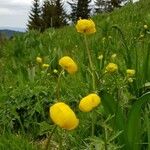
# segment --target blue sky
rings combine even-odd
[[[32,1],[34,0],[0,0],[0,27],[10,27],[25,28],[28,21],[28,16],[32,5]],[[42,0],[41,1],[42,3]]]

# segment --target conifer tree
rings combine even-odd
[[[43,31],[48,28],[50,27],[54,27],[56,28],[60,27],[64,25],[66,25],[65,14],[65,12],[63,8],[63,5],[60,0],[45,0],[43,4],[42,11],[42,16],[41,14],[42,22],[42,31]]]
[[[66,2],[70,5],[71,9],[71,13],[69,14],[69,18],[72,22],[76,22],[77,18],[77,6],[78,0],[71,0]]]
[[[92,1],[90,0],[78,0],[77,7],[77,19],[82,18],[82,19],[86,19],[90,17],[90,13],[91,9],[89,7],[89,3]]]
[[[32,5],[31,11],[29,17],[28,25],[27,25],[29,30],[33,29],[37,30],[41,30],[41,18],[40,20],[41,11],[40,7],[39,0],[34,0],[33,3],[33,7]]]
[[[114,8],[118,8],[121,7],[121,3],[125,3],[124,4],[129,0],[95,0],[95,11],[98,13],[105,12],[109,12],[113,10]]]
[[[54,19],[55,21],[54,17],[55,18],[54,16],[56,16],[56,6],[55,1],[50,0],[52,1],[46,0],[45,0],[42,7],[42,12],[41,16],[42,20],[42,31],[43,31],[48,28],[51,27],[53,27],[55,24]]]
[[[56,15],[57,13],[56,20],[57,23],[56,26],[57,27],[63,26],[67,24],[66,19],[66,14],[64,10],[62,1],[60,0],[56,0]]]

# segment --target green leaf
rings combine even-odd
[[[41,135],[50,130],[51,130],[52,126],[53,125],[48,124],[46,121],[42,121],[44,122],[39,123],[40,129],[40,133],[39,134]]]
[[[126,138],[126,133],[124,131],[125,131],[125,118],[123,114],[122,110],[118,103],[118,102],[115,101],[112,95],[106,92],[106,91],[102,91],[100,95],[101,95],[102,104],[104,107],[105,112],[109,115],[109,114],[114,115],[115,115],[112,126],[113,126],[114,130],[119,131],[117,130],[122,131],[124,132],[122,133],[119,137],[119,143],[121,144],[125,144]]]
[[[133,105],[129,113],[128,117],[127,128],[127,132],[126,130],[127,134],[128,143],[127,147],[128,145],[128,150],[139,150],[140,148],[140,137],[141,131],[140,127],[141,115],[142,106],[147,103],[150,102],[150,92],[149,92],[145,94],[138,99]]]

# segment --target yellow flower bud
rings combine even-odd
[[[113,59],[114,60],[117,56],[118,55],[114,53],[111,57],[111,59]]]
[[[127,76],[128,77],[133,77],[135,74],[135,70],[133,69],[128,69],[126,70]]]
[[[42,63],[42,58],[40,57],[36,57],[37,64],[38,63]]]
[[[51,106],[49,111],[51,119],[52,119],[55,124],[62,128],[67,129],[65,130],[70,130],[74,129],[78,126],[79,122],[79,121],[76,116],[72,109],[66,104],[62,102],[59,102]]]
[[[117,71],[118,69],[118,65],[113,63],[109,63],[106,67],[106,72],[112,73]]]
[[[62,57],[59,61],[59,65],[69,73],[71,74],[75,73],[78,69],[76,64],[69,56],[66,56]]]
[[[142,34],[141,33],[140,38],[143,38],[145,36]]]
[[[109,39],[112,39],[112,36],[108,36]]]
[[[49,64],[43,64],[42,67],[44,68],[48,68],[49,66]]]
[[[88,34],[91,34],[96,32],[95,25],[95,23],[90,19],[80,19],[79,21],[78,19],[76,26],[77,32]]]
[[[54,68],[53,73],[57,74],[59,72],[57,71],[59,70],[55,69]]]
[[[103,59],[103,55],[102,54],[98,56],[98,59],[101,60]]]
[[[144,29],[148,29],[148,26],[146,25],[144,25]]]
[[[94,94],[89,94],[89,95],[81,99],[80,103],[79,104],[79,109],[84,112],[89,112],[90,111],[99,105],[101,101],[100,97],[96,94],[92,93]]]
[[[133,79],[132,78],[128,78],[128,82],[131,83],[133,82]]]

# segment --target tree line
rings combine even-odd
[[[71,11],[69,14],[64,6],[64,0],[44,0],[44,1],[41,6],[40,0],[33,0],[33,5],[32,3],[31,11],[29,15],[29,20],[27,25],[29,30],[33,30],[32,29],[36,30],[43,31],[46,29],[51,27],[58,28],[68,24],[68,22],[72,22],[72,23],[76,22],[79,18],[86,19],[90,17],[92,15],[96,13],[109,12],[113,10],[114,8],[118,8],[128,2],[128,0],[94,0],[94,6],[93,8],[91,4],[92,0],[68,0],[67,3],[70,7]]]

